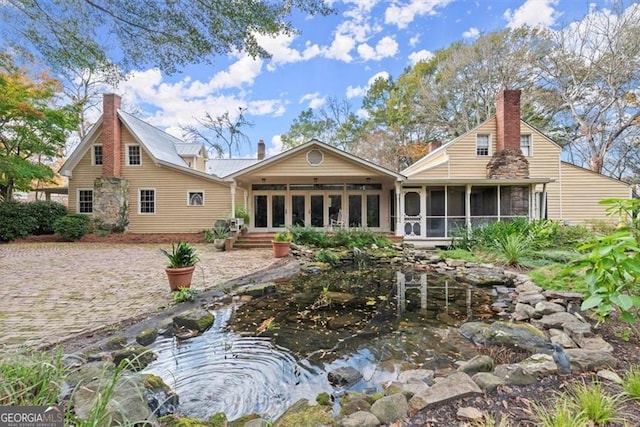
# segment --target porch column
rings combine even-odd
[[[530,184],[529,187],[529,222],[536,219],[535,216],[534,206],[535,188],[535,184]]]
[[[235,216],[235,201],[236,189],[237,183],[236,185],[235,179],[231,184],[230,190],[231,192],[231,209],[230,218],[234,218]]]
[[[546,188],[547,184],[543,183],[542,193],[541,197],[542,201],[541,202],[540,215],[540,219],[546,219],[545,214],[547,207]]]
[[[395,185],[396,200],[394,201],[396,209],[396,219],[395,234],[397,236],[404,236],[404,229],[402,226],[402,217],[404,213],[404,197],[402,197],[402,187],[400,182],[396,182]]]
[[[471,229],[471,198],[472,184],[466,184],[465,189],[465,222],[467,234],[470,235]]]

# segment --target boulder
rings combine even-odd
[[[345,427],[377,427],[381,425],[380,420],[377,419],[376,416],[369,412],[363,411],[358,411],[345,417],[340,420],[340,426]]]
[[[463,372],[471,376],[479,372],[491,372],[494,366],[494,362],[492,358],[488,356],[484,355],[478,355],[467,361],[462,364],[458,369],[458,371]]]
[[[535,354],[518,363],[528,372],[538,378],[558,374],[558,368],[551,355],[538,353],[540,354]]]
[[[487,372],[478,372],[472,376],[472,380],[483,390],[489,392],[493,391],[500,385],[504,384],[503,379],[491,373]]]
[[[397,381],[404,383],[423,383],[429,385],[433,384],[433,379],[436,373],[432,370],[422,369],[413,369],[409,370],[403,371],[399,374]]]
[[[124,370],[119,373],[106,372],[100,377],[81,382],[82,386],[78,387],[73,394],[72,399],[75,415],[82,420],[87,420],[98,399],[104,399],[106,395],[110,397],[104,409],[106,416],[110,417],[112,425],[131,425],[136,424],[152,426],[159,426],[157,419],[152,413],[142,393],[144,387],[142,375],[128,373]],[[119,375],[112,386],[113,375]]]
[[[328,373],[328,380],[332,385],[337,386],[345,387],[347,388],[356,383],[362,379],[362,375],[359,371],[352,367],[348,366],[335,369]]]
[[[590,371],[597,371],[601,369],[616,368],[618,364],[618,360],[613,356],[611,352],[587,350],[581,349],[568,349],[564,351],[570,358],[572,368],[576,368],[579,370],[587,372]]]
[[[403,394],[398,393],[388,396],[386,396],[374,402],[369,411],[382,423],[387,424],[393,423],[407,416],[409,412],[409,406],[405,397]]]
[[[484,417],[484,413],[478,409],[473,407],[462,407],[457,410],[456,416],[459,420],[470,421],[481,421]]]
[[[486,341],[486,335],[489,325],[481,322],[468,322],[461,325],[458,330],[461,335],[471,341],[476,345],[485,345]]]
[[[536,382],[536,377],[520,365],[518,364],[507,364],[503,365],[498,365],[495,369],[493,373],[500,378],[507,384],[512,385],[529,385]]]
[[[540,301],[535,306],[535,313],[537,318],[542,316],[566,311],[564,306],[559,304],[547,301]]]
[[[570,324],[576,324],[583,323],[575,316],[567,312],[559,312],[543,316],[543,317],[535,322],[540,327],[547,329],[553,328],[558,329],[563,329],[565,325]]]
[[[364,399],[360,398],[355,398],[353,399],[343,399],[340,403],[340,415],[347,415],[347,416],[360,411],[369,411],[372,405]]]
[[[463,273],[465,281],[472,285],[481,287],[498,286],[513,286],[513,279],[505,274],[503,269],[498,269],[489,267],[479,266],[477,267],[469,267]]]
[[[158,334],[158,330],[154,327],[145,329],[136,335],[136,342],[142,346],[147,346],[153,343],[157,338]]]
[[[273,282],[265,282],[252,285],[248,285],[240,288],[236,291],[236,294],[241,295],[246,295],[250,296],[254,298],[261,297],[265,295],[277,293],[276,292],[277,285]]]
[[[440,381],[436,382],[433,386],[421,393],[415,395],[410,399],[409,404],[412,411],[418,411],[432,405],[476,394],[482,394],[482,390],[478,386],[467,374],[461,372],[457,372],[452,374]]]
[[[195,309],[177,315],[173,317],[173,322],[176,327],[200,331],[198,332],[203,332],[213,325],[215,318],[213,314],[206,310],[202,309]]]
[[[152,351],[145,347],[138,345],[132,345],[116,351],[112,354],[114,365],[119,366],[122,362],[126,363],[125,368],[137,371],[142,370],[158,357],[153,351]]]
[[[276,427],[298,427],[303,425],[316,426],[334,425],[335,422],[331,414],[331,410],[329,407],[317,405],[310,405],[308,399],[301,399],[288,408],[283,415],[279,417],[273,425]]]
[[[548,337],[541,331],[527,323],[513,323],[500,321],[496,321],[490,325],[485,334],[486,345],[502,345],[515,348],[519,348],[535,350],[550,342]]]

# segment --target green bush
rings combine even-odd
[[[300,245],[311,246],[325,248],[329,246],[329,239],[327,234],[319,231],[311,227],[294,226],[290,228],[290,233],[292,234],[293,242]]]
[[[78,214],[69,214],[54,221],[53,228],[55,233],[63,237],[69,241],[73,241],[78,240],[89,232],[89,219],[86,215]]]
[[[37,223],[37,228],[31,233],[37,235],[50,234],[54,234],[53,225],[55,220],[68,214],[67,208],[62,204],[57,202],[44,200],[35,200],[37,201],[30,202],[26,204],[29,216],[35,219]]]
[[[29,210],[27,204],[11,201],[0,202],[0,241],[6,242],[25,237],[33,232],[37,229],[38,225],[37,221],[29,214]]]

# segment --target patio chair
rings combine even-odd
[[[331,218],[330,221],[330,226],[332,230],[336,227],[340,228],[344,228],[345,226],[345,222],[343,217],[343,213],[342,209],[340,209],[337,214],[336,218]]]

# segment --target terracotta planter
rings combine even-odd
[[[233,247],[234,242],[234,238],[232,237],[227,237],[224,242],[224,250],[227,251],[231,251]]]
[[[272,241],[273,250],[275,258],[279,258],[288,256],[290,248],[290,242],[289,242]]]
[[[177,268],[166,268],[165,270],[168,278],[171,291],[176,291],[181,288],[189,288],[191,284],[193,272],[194,272],[195,266],[189,266],[191,267]]]

